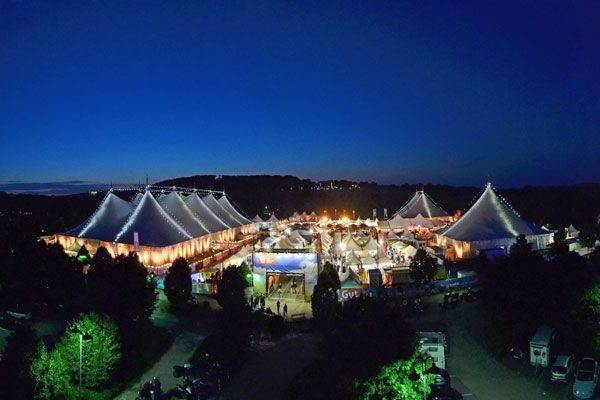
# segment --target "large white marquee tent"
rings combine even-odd
[[[523,235],[535,250],[547,247],[553,240],[553,233],[544,230],[522,219],[511,206],[498,196],[489,182],[480,197],[462,217],[452,224],[440,230],[434,231],[434,235],[437,245],[445,248],[452,247],[457,258],[470,258],[476,255],[477,250],[493,249],[502,247],[509,248],[516,240],[516,236]]]
[[[217,201],[212,192],[203,191],[204,196],[200,196],[198,192],[189,190],[186,198],[182,192],[174,190],[167,192],[162,191],[157,200],[150,187],[135,195],[131,202],[123,200],[111,189],[106,195],[95,212],[79,226],[68,231],[54,235],[56,240],[66,248],[76,245],[85,245],[92,251],[103,245],[112,255],[125,254],[136,251],[146,266],[161,266],[171,263],[178,257],[190,258],[198,255],[209,249],[211,241],[226,242],[234,241],[237,233],[250,233],[251,222],[233,207],[224,193]]]

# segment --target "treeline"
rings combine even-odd
[[[465,211],[483,189],[483,182],[481,187],[458,187],[430,184],[381,185],[369,182],[334,181],[316,182],[291,176],[272,176],[266,175],[238,176],[199,175],[166,180],[156,184],[166,186],[196,187],[202,189],[225,190],[243,212],[249,217],[274,211],[278,216],[287,217],[295,211],[314,211],[320,214],[327,209],[328,215],[333,216],[336,210],[338,216],[344,213],[351,217],[353,212],[363,218],[372,217],[372,209],[377,209],[378,217],[383,219],[383,209],[387,208],[389,216],[407,202],[417,189],[424,188],[438,204],[451,214],[458,210]],[[519,188],[498,190],[525,219],[540,224],[548,224],[556,228],[573,224],[578,228],[588,228],[595,224],[600,213],[600,184],[581,184],[580,185],[549,187],[530,186]],[[18,219],[20,224],[39,235],[66,230],[75,227],[94,211],[102,199],[103,193],[95,195],[83,194],[63,196],[17,195],[0,193],[0,220]],[[26,210],[30,215],[18,214]]]

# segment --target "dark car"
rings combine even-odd
[[[462,394],[456,390],[448,386],[436,387],[432,385],[432,390],[427,399],[430,400],[463,400]]]

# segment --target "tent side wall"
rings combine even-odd
[[[138,256],[145,266],[150,267],[157,267],[172,263],[176,259],[180,257],[191,258],[201,254],[210,248],[211,240],[211,234],[186,241],[163,247],[138,246]],[[65,248],[70,246],[77,241],[81,245],[85,245],[93,253],[101,246],[106,248],[113,257],[135,251],[134,244],[120,243],[100,242],[100,241],[61,235],[56,235],[57,242],[61,244]]]
[[[457,259],[463,259],[472,258],[477,255],[477,251],[496,248],[503,246],[508,249],[516,242],[516,238],[506,238],[468,242],[456,240],[439,234],[434,234],[434,238],[436,245],[445,249],[451,246],[454,250]],[[539,250],[545,248],[553,242],[553,233],[548,234],[532,235],[525,236],[526,240],[531,246],[533,250]]]

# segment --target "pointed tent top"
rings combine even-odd
[[[242,225],[246,225],[251,223],[251,221],[244,217],[231,203],[225,194],[218,199],[218,201],[225,211],[233,217],[237,221]]]
[[[482,194],[471,208],[457,221],[443,230],[442,235],[452,239],[466,242],[509,238],[513,238],[522,234],[527,236],[544,233],[544,231],[522,219],[513,209],[498,196],[489,182],[488,182]]]
[[[111,242],[120,228],[127,218],[134,210],[134,205],[120,198],[110,190],[100,204],[97,210],[85,221],[79,226],[62,234],[69,236],[82,237]]]
[[[192,193],[192,194],[186,197],[185,202],[190,209],[199,220],[202,221],[203,225],[207,228],[212,232],[217,232],[231,228],[224,222],[201,200],[200,196],[196,193]]]
[[[227,211],[223,207],[215,197],[210,193],[203,197],[202,196],[202,200],[211,210],[217,216],[230,227],[238,227],[244,225],[236,219]]]
[[[268,218],[267,222],[278,222],[278,220],[275,215],[275,213],[273,213],[269,219]]]
[[[257,214],[252,220],[252,222],[256,223],[260,223],[264,222],[262,218]]]
[[[389,220],[389,227],[393,229],[404,228],[410,227],[411,224],[410,221],[404,218],[398,214],[396,214],[393,218]]]
[[[448,216],[448,213],[433,201],[429,195],[422,190],[417,190],[411,199],[400,209],[393,216],[399,215],[405,218],[415,218],[419,213],[426,218],[443,217]]]
[[[179,193],[175,191],[172,191],[159,199],[159,202],[163,209],[191,235],[195,237],[203,236],[210,233],[210,231],[203,223],[200,219],[198,219],[184,201]]]
[[[146,191],[139,204],[134,211],[128,218],[126,223],[116,235],[113,240],[115,242],[133,244],[134,232],[138,232],[139,236],[140,245],[152,247],[162,247],[178,243],[194,238],[165,211],[151,193],[150,191]]]

